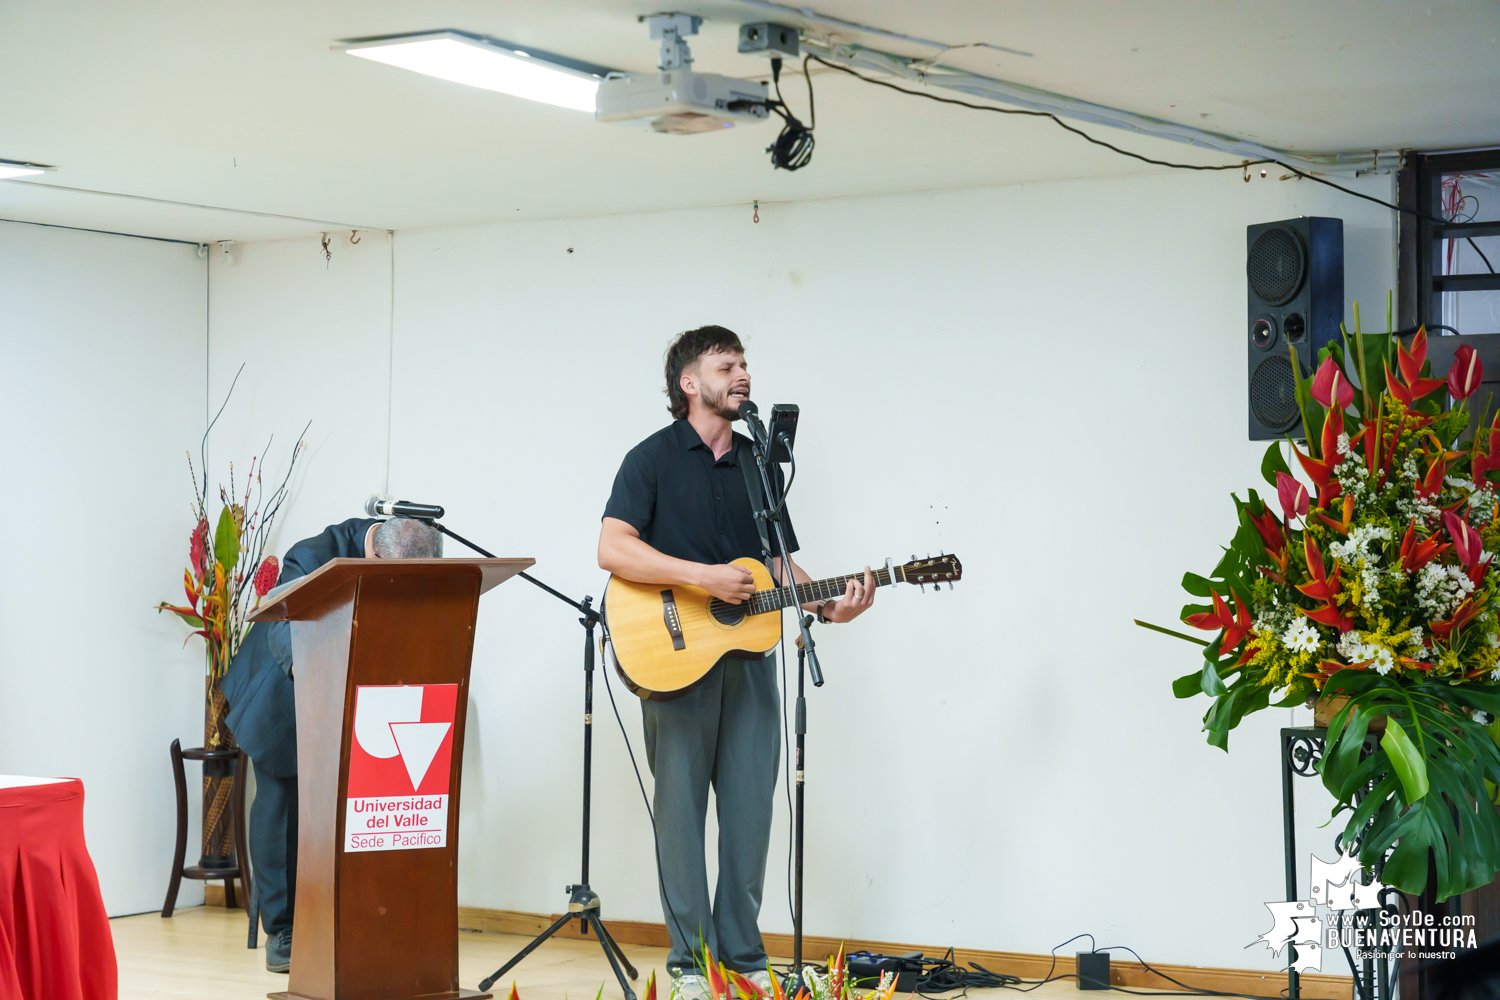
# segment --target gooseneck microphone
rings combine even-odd
[[[403,500],[394,500],[378,495],[372,495],[366,502],[364,508],[366,515],[370,517],[404,517],[422,519],[433,519],[442,518],[445,514],[444,508],[440,506],[415,503]]]

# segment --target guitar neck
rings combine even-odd
[[[777,611],[790,607],[840,597],[845,593],[847,582],[851,580],[862,581],[865,575],[863,570],[855,573],[798,584],[794,587],[780,587],[756,592],[747,603],[748,613],[752,615]],[[901,566],[890,570],[883,568],[871,570],[876,586],[886,586],[905,581],[905,571]]]

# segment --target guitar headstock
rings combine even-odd
[[[962,578],[962,566],[957,557],[951,554],[943,554],[937,557],[914,558],[901,567],[902,574],[901,578],[904,582],[919,585],[949,583],[956,582]]]

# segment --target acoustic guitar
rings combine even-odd
[[[662,700],[687,693],[724,657],[761,659],[781,641],[781,609],[842,596],[848,580],[863,580],[863,572],[803,583],[792,587],[776,587],[765,565],[749,557],[732,562],[752,573],[756,592],[746,601],[734,605],[696,587],[643,584],[612,576],[607,586],[602,610],[614,649],[618,672],[629,688],[642,698]],[[961,579],[962,567],[955,555],[941,555],[894,566],[889,559],[882,569],[871,571],[876,585],[952,583]]]

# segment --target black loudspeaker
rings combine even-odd
[[[1304,217],[1247,227],[1247,262],[1248,308],[1245,332],[1248,356],[1248,419],[1250,440],[1272,440],[1289,434],[1296,439],[1303,436],[1288,345],[1295,346],[1303,377],[1314,369],[1318,351],[1339,337],[1344,307],[1343,223],[1339,218]]]

